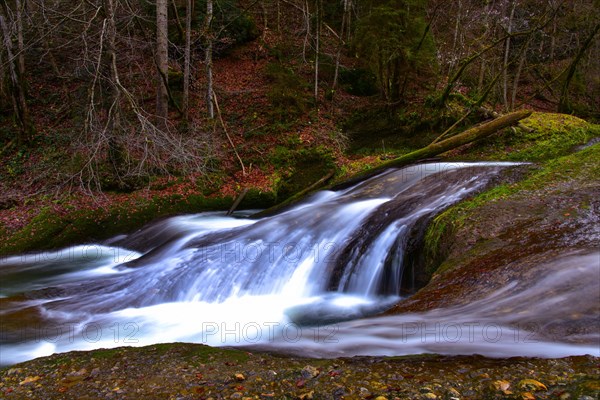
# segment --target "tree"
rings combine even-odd
[[[423,45],[421,40],[426,29],[424,1],[390,1],[375,7],[365,16],[359,20],[355,37],[355,45],[357,53],[372,70],[377,78],[383,96],[390,104],[401,101],[405,93],[409,75],[415,77],[417,72],[426,69],[428,64],[433,61],[433,46]]]
[[[4,39],[3,43],[5,48],[10,80],[10,89],[14,112],[20,129],[17,136],[17,144],[20,146],[26,144],[31,138],[35,130],[30,114],[26,98],[26,88],[24,58],[23,52],[22,21],[17,21],[18,39],[18,47],[16,56],[13,51],[12,36],[5,16],[0,13],[0,28]],[[2,11],[8,15],[8,8],[5,2]],[[21,18],[22,14],[18,11],[17,18]],[[20,8],[20,2],[17,0],[17,8]]]
[[[600,29],[600,23],[597,23],[588,36],[580,47],[577,53],[570,64],[567,70],[567,74],[563,84],[559,101],[559,112],[568,113],[572,113],[572,106],[569,99],[569,87],[575,73],[577,67],[583,56],[590,47],[594,38]]]
[[[189,121],[189,91],[191,74],[190,70],[191,58],[191,26],[193,7],[193,0],[187,0],[186,5],[186,16],[185,39],[184,62],[183,105],[184,120]]]
[[[204,28],[204,34],[206,47],[205,52],[205,65],[207,85],[206,96],[207,108],[208,116],[211,120],[215,118],[213,98],[214,91],[213,86],[213,40],[214,40],[212,27],[213,15],[213,0],[207,0],[206,9],[206,14]]]
[[[168,105],[169,101],[168,86],[168,0],[156,0],[156,64],[158,72],[157,97],[156,102],[156,113],[158,120],[158,126],[166,130],[168,118]]]

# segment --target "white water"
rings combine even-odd
[[[441,309],[426,314],[363,319],[389,307],[401,297],[404,251],[410,248],[410,235],[431,215],[481,187],[506,164],[437,163],[389,171],[342,191],[322,192],[284,213],[259,220],[227,217],[214,212],[162,220],[130,236],[120,236],[103,245],[76,246],[59,251],[11,257],[0,261],[0,297],[6,297],[0,306],[1,335],[0,366],[58,352],[130,345],[139,346],[162,342],[186,341],[214,345],[255,346],[326,357],[359,354],[406,354],[426,352],[457,354],[479,353],[494,356],[521,355],[557,356],[592,353],[598,355],[598,347],[590,346],[597,338],[583,338],[584,345],[549,343],[536,338],[536,343],[514,341],[516,337],[531,338],[530,332],[514,328],[522,320],[508,318],[486,300],[462,309]],[[587,259],[574,281],[593,273],[596,266]],[[452,323],[469,330],[456,340],[451,336]],[[499,340],[490,340],[492,324],[502,329]],[[588,277],[584,282],[599,282]]]

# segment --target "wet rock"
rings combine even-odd
[[[369,398],[372,396],[371,392],[366,388],[362,387],[359,390],[359,397],[362,398],[367,399],[365,398]]]
[[[26,377],[23,381],[19,382],[19,385],[27,385],[34,382],[38,381],[40,378],[40,376],[28,376],[30,377]]]
[[[240,373],[236,373],[234,376],[235,380],[238,381],[244,381],[246,379],[244,375]]]
[[[20,368],[11,368],[7,371],[7,375],[12,376],[12,375],[16,375],[21,373],[24,371]]]
[[[445,393],[445,394],[444,398],[447,400],[459,400],[461,395],[459,391],[453,388],[448,388]]]
[[[536,380],[532,379],[524,379],[519,382],[517,386],[521,389],[527,390],[530,391],[534,391],[547,390],[547,387],[542,383]]]
[[[302,369],[301,374],[303,378],[308,379],[312,379],[318,376],[319,374],[319,370],[313,366],[307,365]]]
[[[313,400],[314,391],[312,391],[302,394],[299,396],[298,397],[299,400]]]

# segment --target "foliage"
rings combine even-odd
[[[251,15],[239,6],[237,1],[231,0],[222,0],[217,2],[216,6],[214,10],[212,26],[213,30],[216,34],[213,51],[216,56],[224,56],[235,46],[252,41],[258,37],[260,33]],[[195,9],[201,11],[197,13],[196,23],[197,27],[202,27],[205,19],[206,0],[196,0]]]
[[[433,43],[429,35],[424,37],[426,29],[424,1],[404,0],[402,1],[388,1],[381,5],[374,7],[372,11],[359,20],[356,30],[354,46],[358,55],[377,78],[380,89],[385,99],[391,102],[395,102],[403,98],[408,84],[416,75],[418,71],[424,69],[433,59],[434,54]]]
[[[273,119],[280,122],[288,122],[294,120],[304,113],[308,110],[309,103],[308,84],[291,68],[279,63],[271,63],[267,65],[266,74],[270,82],[269,90],[267,96],[272,106],[270,112]]]
[[[369,70],[362,68],[353,68],[351,69],[342,69],[340,72],[340,82],[343,88],[350,94],[358,96],[371,96],[378,93],[377,82],[377,77]]]

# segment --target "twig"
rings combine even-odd
[[[245,176],[246,172],[244,164],[236,149],[234,144],[226,128],[226,126],[223,120],[222,116],[216,95],[216,94],[213,90],[213,94],[212,92],[214,102],[217,112],[218,117],[225,133],[232,148],[241,166],[243,175]]]

